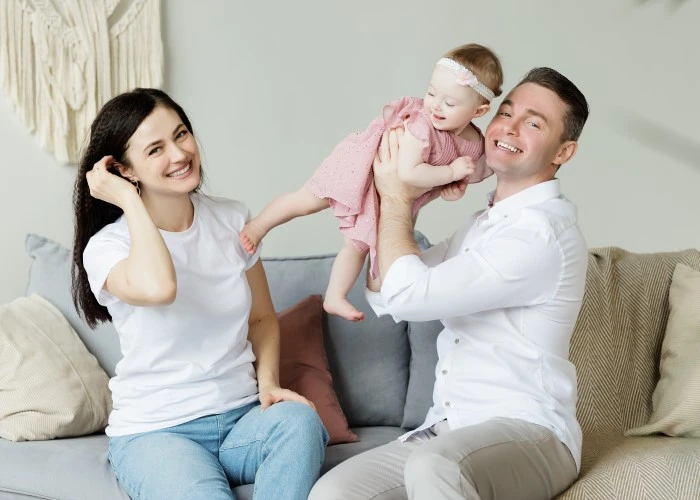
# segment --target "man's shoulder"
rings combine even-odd
[[[544,202],[526,207],[522,211],[522,216],[523,222],[545,227],[552,231],[554,235],[558,236],[567,231],[574,229],[579,230],[578,225],[578,214],[576,206],[563,195],[558,197],[552,198]]]

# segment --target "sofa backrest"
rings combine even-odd
[[[324,340],[334,384],[341,405],[351,426],[366,426],[379,425],[400,426],[403,421],[409,375],[410,348],[406,322],[396,323],[388,317],[377,318],[369,308],[363,296],[363,279],[358,279],[349,297],[354,304],[365,313],[366,319],[359,323],[352,323],[336,317],[324,315]],[[65,247],[49,239],[30,233],[25,240],[26,251],[32,260],[26,294],[38,293],[55,305],[67,319],[87,347],[110,377],[114,376],[116,364],[121,358],[118,336],[111,323],[101,325],[92,331],[79,316],[72,302],[70,292],[71,252]],[[312,294],[324,294],[334,255],[301,258],[263,259],[275,308],[278,312]]]
[[[324,341],[336,393],[350,426],[400,426],[403,418],[409,374],[410,349],[406,322],[395,323],[388,315],[378,319],[364,299],[364,272],[349,294],[349,300],[366,315],[363,322],[350,322],[341,318],[324,314]],[[279,311],[312,294],[324,295],[335,255],[295,258],[263,259],[275,310]]]
[[[680,252],[637,254],[613,247],[590,249],[585,293],[582,307],[571,342],[570,357],[577,369],[578,387],[577,417],[585,435],[622,435],[626,429],[645,424],[651,415],[653,392],[659,377],[658,371],[660,351],[668,316],[668,296],[672,275],[676,265],[681,262],[700,271],[700,250],[689,250]]]

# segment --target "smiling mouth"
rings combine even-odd
[[[181,177],[184,175],[188,173],[191,169],[191,163],[188,163],[186,166],[179,170],[166,175],[168,176],[166,177],[175,178]]]
[[[495,144],[497,148],[514,153],[520,153],[524,152],[522,150],[508,144],[501,141],[494,141]]]

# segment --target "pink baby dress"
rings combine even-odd
[[[372,163],[385,130],[400,127],[405,120],[411,134],[423,142],[422,154],[424,162],[433,165],[448,165],[458,157],[469,156],[475,161],[483,154],[484,146],[483,136],[479,142],[468,141],[452,133],[438,130],[433,127],[423,109],[423,98],[405,97],[384,106],[382,115],[371,122],[365,131],[351,134],[339,143],[307,182],[306,186],[317,198],[328,198],[331,207],[340,224],[340,229],[346,238],[350,238],[358,249],[369,252],[372,277],[377,276],[376,251],[378,208],[378,197],[373,181]],[[414,212],[427,203],[430,192],[415,201]]]

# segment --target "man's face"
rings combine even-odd
[[[504,100],[486,130],[485,137],[485,146],[486,162],[498,175],[522,179],[542,179],[554,176],[557,166],[568,160],[575,151],[576,145],[574,141],[561,142],[564,125],[563,121],[568,107],[553,91],[533,83],[526,83],[515,88]]]

